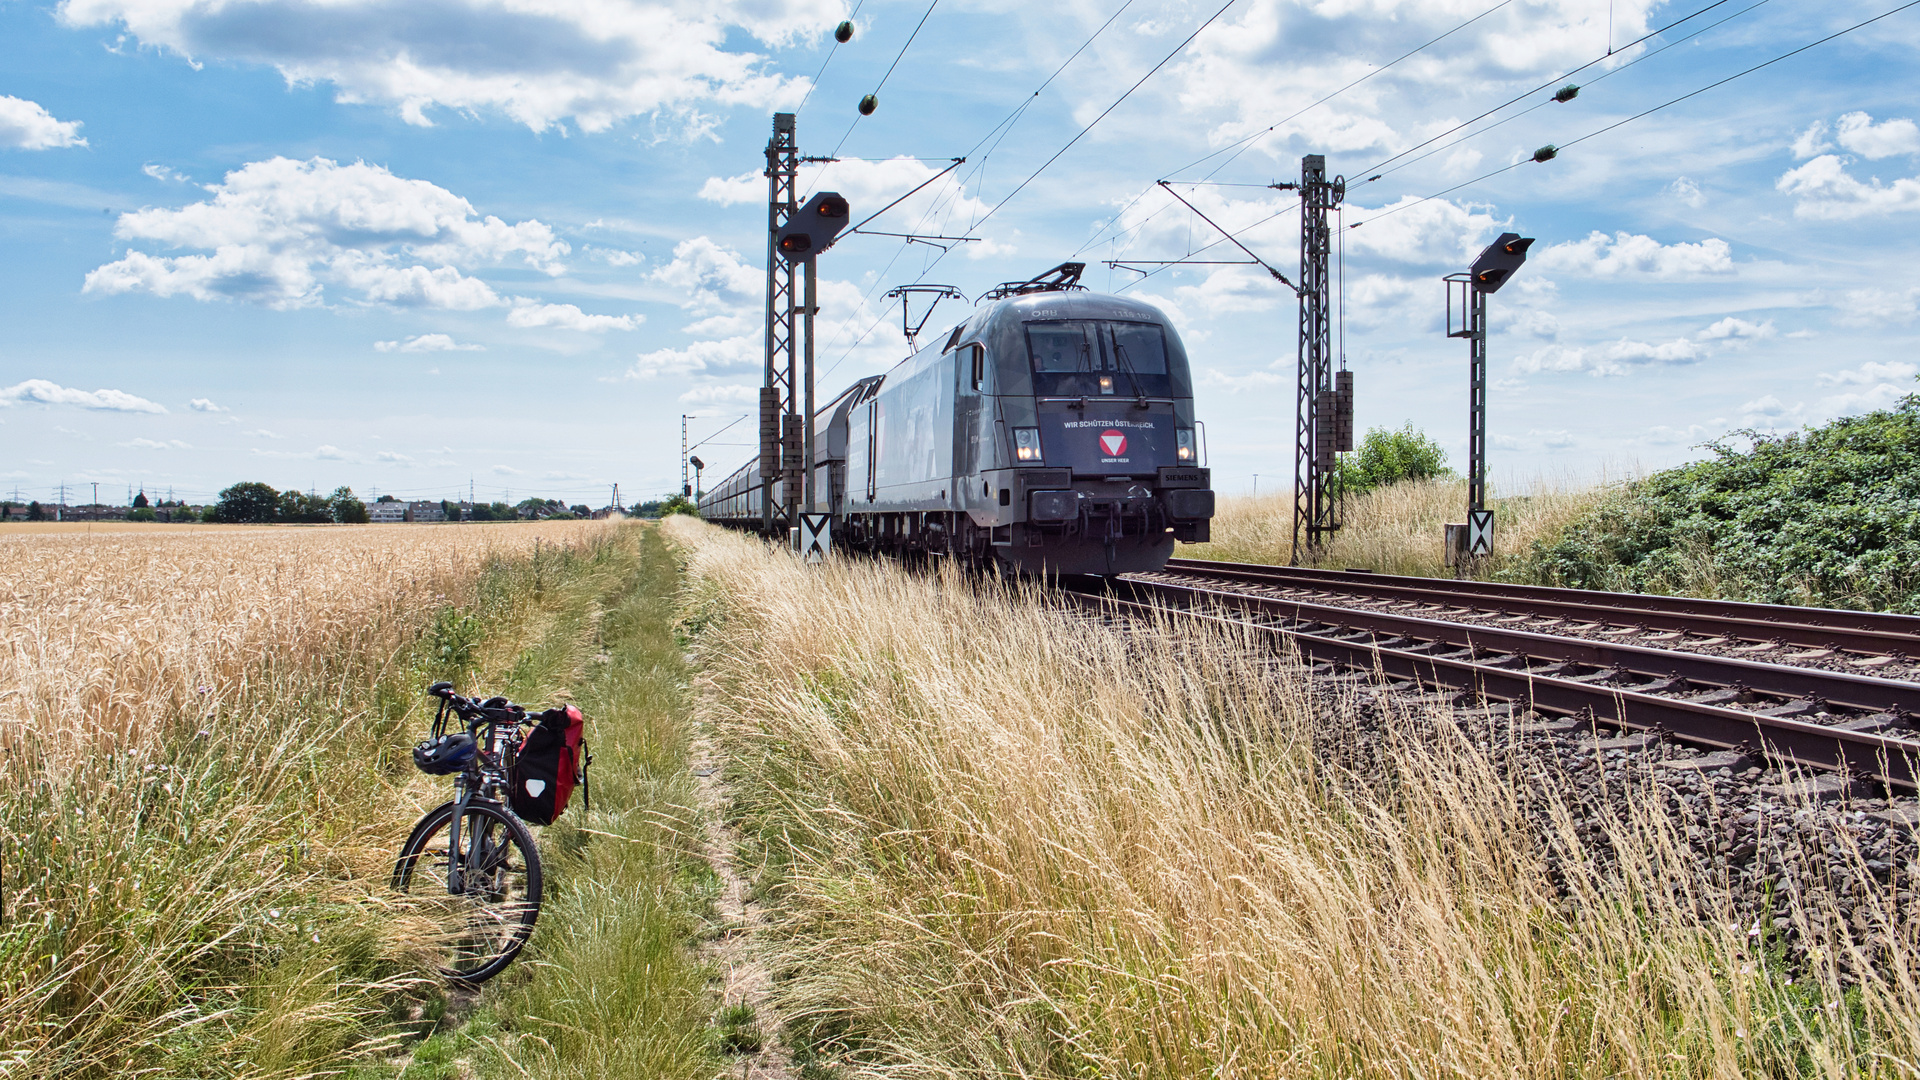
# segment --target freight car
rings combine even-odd
[[[830,513],[834,546],[894,555],[945,554],[1022,573],[1109,574],[1157,569],[1172,555],[1175,542],[1206,541],[1215,503],[1193,406],[1189,361],[1176,329],[1159,309],[1137,300],[1088,292],[1076,284],[1083,264],[1067,263],[1031,281],[1002,285],[988,294],[972,316],[886,373],[855,382],[814,415],[815,513]],[[757,459],[702,496],[699,509],[709,521],[754,531],[763,530],[763,484]],[[789,525],[775,513],[773,528],[783,535]]]

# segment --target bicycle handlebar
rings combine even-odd
[[[478,702],[454,692],[452,682],[440,681],[430,685],[427,690],[430,695],[441,698],[463,721],[485,718],[495,721],[519,722],[525,717],[525,709],[512,703],[505,698],[497,696]]]

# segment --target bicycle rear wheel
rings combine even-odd
[[[541,904],[542,872],[536,844],[526,825],[496,802],[474,799],[467,805],[460,829],[461,891],[450,895],[447,886],[451,864],[447,842],[456,804],[449,801],[424,815],[403,848],[392,879],[394,890],[409,895],[427,941],[440,957],[439,968],[448,979],[476,985],[497,975],[509,965],[532,932]]]

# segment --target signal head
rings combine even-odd
[[[1476,290],[1483,293],[1494,293],[1524,264],[1527,252],[1534,240],[1510,232],[1502,234],[1482,251],[1470,267],[1469,275]]]
[[[822,192],[816,194],[792,214],[787,223],[775,234],[775,249],[781,256],[793,262],[809,259],[831,246],[835,238],[848,224],[851,212],[849,202],[836,192]]]

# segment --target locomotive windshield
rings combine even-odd
[[[1029,349],[1035,373],[1115,372],[1139,375],[1165,375],[1167,371],[1165,333],[1159,325],[1147,323],[1095,321],[1027,323]]]

